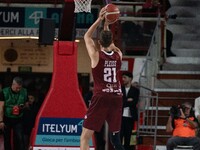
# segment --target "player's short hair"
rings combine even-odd
[[[100,34],[100,38],[99,39],[101,45],[106,48],[109,47],[113,40],[113,35],[111,31],[103,30],[102,30]]]

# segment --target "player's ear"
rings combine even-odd
[[[98,39],[98,44],[101,45],[100,39],[99,41]]]

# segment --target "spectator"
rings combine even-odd
[[[195,116],[198,120],[199,124],[200,122],[200,97],[198,97],[195,99],[194,108],[195,112]],[[200,130],[198,126],[197,132],[197,136],[200,137]]]
[[[27,105],[28,105],[26,109],[24,109],[23,121],[24,131],[24,136],[25,150],[28,150],[29,142],[30,137],[32,129],[34,126],[36,116],[39,109],[39,106],[37,105],[36,98],[34,94],[29,94],[28,97],[28,101]]]
[[[4,134],[4,146],[5,150],[11,150],[11,148],[12,144],[15,150],[24,150],[24,143],[23,134],[24,136],[23,129],[22,119],[23,115],[23,110],[25,107],[27,99],[27,90],[22,87],[23,82],[21,77],[15,77],[13,80],[11,87],[9,87],[3,88],[2,92],[0,94],[0,129],[3,130]],[[13,137],[11,137],[11,131],[13,131]],[[11,138],[13,138],[13,144],[11,143]]]
[[[92,82],[90,82],[89,87],[89,91],[85,94],[84,99],[85,103],[87,107],[88,108],[91,101],[93,95],[94,83]]]
[[[166,126],[166,130],[167,132],[171,132],[173,133],[172,137],[168,139],[167,144],[166,143],[167,150],[173,150],[178,145],[191,145],[193,146],[193,150],[200,150],[200,141],[198,137],[196,137],[196,129],[198,126],[198,122],[194,115],[194,113],[192,109],[192,104],[188,102],[186,102],[180,107],[175,107],[175,109],[171,109],[169,118]]]
[[[122,80],[123,84],[122,88],[123,98],[123,108],[122,121],[120,134],[121,138],[121,141],[124,141],[124,146],[125,150],[131,150],[130,143],[130,141],[133,128],[134,130],[134,125],[135,123],[138,119],[138,112],[137,105],[139,100],[139,96],[140,92],[139,89],[133,86],[132,83],[133,76],[131,72],[124,72],[122,75]]]
[[[197,97],[195,100],[194,108],[195,110],[195,116],[198,120],[200,123],[200,97]]]

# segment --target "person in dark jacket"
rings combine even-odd
[[[25,150],[28,150],[30,140],[31,133],[35,123],[35,119],[39,110],[39,106],[38,106],[36,97],[34,93],[29,93],[28,96],[28,100],[27,107],[28,108],[24,109],[23,121],[24,133],[24,138]]]
[[[139,96],[140,92],[138,87],[133,86],[132,82],[133,76],[131,72],[123,72],[122,77],[123,86],[122,84],[123,102],[123,107],[122,120],[120,136],[121,134],[121,140],[124,144],[124,146],[125,150],[130,150],[130,142],[132,131],[134,128],[135,121],[139,120],[138,119],[138,112],[137,105],[139,100]]]

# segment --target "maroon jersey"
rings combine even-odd
[[[110,53],[106,52],[102,50],[102,51],[99,52],[99,61],[96,67],[94,68],[92,68],[93,77],[94,81],[94,94],[101,93],[99,92],[114,93],[121,94],[121,86],[119,78],[119,73],[121,66],[121,59],[118,53],[113,51]]]
[[[94,88],[92,100],[86,115],[85,116],[83,126],[88,129],[96,131],[100,131],[101,128],[105,121],[106,120],[108,124],[110,133],[111,132],[117,132],[119,131],[121,127],[122,103],[122,98],[121,87],[119,79],[119,73],[121,66],[121,59],[118,53],[114,52],[108,53],[104,51],[100,51],[99,54],[99,61],[96,67],[92,69],[93,76],[94,82]]]

